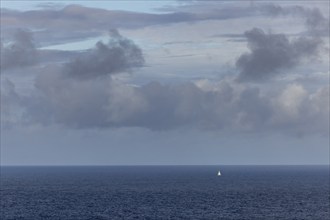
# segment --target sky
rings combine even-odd
[[[192,0],[164,1],[10,1],[2,0],[1,8],[1,165],[264,165],[329,164],[329,1],[196,1]]]

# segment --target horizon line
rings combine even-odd
[[[0,164],[0,167],[100,167],[121,166],[171,166],[329,166],[330,168],[330,164],[103,164],[105,165],[99,164],[85,164],[87,165],[79,164],[74,165],[76,164],[71,165],[61,164],[55,165],[57,164],[48,164],[50,165],[44,164],[27,165],[13,164],[6,164],[4,165]]]

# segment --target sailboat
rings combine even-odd
[[[221,176],[221,174],[220,169],[217,174],[217,176]]]

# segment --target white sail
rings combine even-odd
[[[221,173],[219,169],[217,176],[221,176]]]

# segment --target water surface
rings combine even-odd
[[[88,166],[80,166],[76,167],[1,167],[1,219],[25,219],[29,220],[48,219],[91,219],[203,219],[207,220],[216,219],[328,219],[330,211],[329,180],[329,166],[323,166]],[[222,176],[216,176],[220,167]]]

